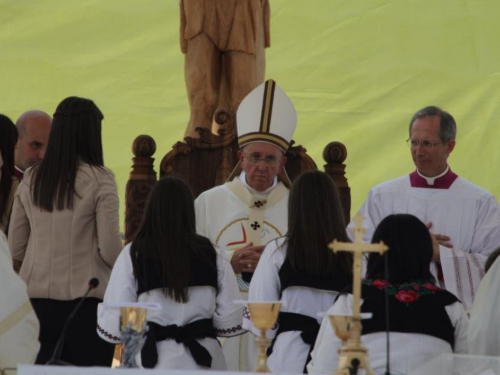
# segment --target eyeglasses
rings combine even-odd
[[[264,158],[263,158],[259,155],[249,155],[251,156],[244,155],[244,157],[248,160],[251,165],[257,165],[262,161],[269,167],[274,167],[278,166],[282,158],[278,158],[274,156],[268,156]]]
[[[416,140],[411,138],[406,140],[407,145],[411,148],[415,148],[419,146],[419,145],[424,148],[428,149],[432,149],[433,148],[437,145],[439,144],[443,144],[443,142],[436,142],[434,143],[426,140],[422,141]]]

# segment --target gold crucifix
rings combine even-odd
[[[353,266],[353,313],[351,321],[348,341],[344,342],[339,352],[339,360],[336,375],[350,374],[349,368],[353,367],[365,369],[367,375],[372,375],[374,374],[369,365],[367,350],[362,344],[361,339],[361,319],[360,312],[361,290],[362,260],[363,253],[370,252],[377,252],[382,255],[389,248],[382,242],[375,244],[363,243],[363,236],[366,230],[363,226],[363,215],[359,213],[354,217],[355,227],[351,230],[354,235],[354,242],[350,243],[334,241],[327,246],[335,252],[340,251],[345,251],[352,252],[354,261]]]

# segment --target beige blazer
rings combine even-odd
[[[119,203],[115,180],[111,171],[106,168],[92,167],[83,163],[79,168],[75,183],[76,194],[74,198],[74,206],[72,210],[67,209],[60,211],[44,212],[33,204],[30,191],[32,180],[32,169],[27,170],[15,196],[9,231],[8,240],[13,260],[23,261],[19,276],[27,283],[29,298],[47,298],[59,300],[72,300],[83,296],[88,286],[88,281],[93,277],[97,277],[100,283],[97,289],[91,292],[90,296],[103,298],[112,267],[121,250],[121,241],[119,231]]]
[[[6,211],[3,216],[3,217],[0,218],[0,230],[5,233],[8,233],[9,224],[14,198],[15,192],[16,192],[19,185],[19,180],[16,176],[12,176],[12,183],[7,204]]]

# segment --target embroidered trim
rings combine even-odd
[[[422,296],[434,294],[442,289],[429,282],[415,281],[414,282],[395,285],[391,284],[384,280],[378,279],[373,280],[371,279],[367,279],[363,281],[363,285],[371,286],[380,290],[386,289],[389,296],[392,296],[400,302],[405,304],[407,306],[416,301]]]
[[[243,318],[250,320],[251,320],[250,313],[247,307],[245,305],[243,312]]]
[[[481,279],[484,277],[485,273],[484,267],[482,266],[481,265],[476,255],[476,254],[471,253],[471,257],[474,263],[479,271],[480,279]]]
[[[453,260],[455,271],[455,275],[457,290],[457,296],[460,301],[464,301],[463,297],[463,293],[461,281],[461,276],[458,259],[457,255],[454,249],[451,249],[453,253]]]
[[[97,326],[97,330],[104,336],[109,339],[114,341],[121,342],[121,340],[119,337],[115,336],[108,332],[98,325]]]
[[[8,316],[0,323],[0,336],[1,336],[10,329],[15,326],[29,314],[34,311],[33,310],[32,306],[29,299],[22,304]]]
[[[469,282],[469,284],[471,295],[472,301],[473,301],[475,297],[475,293],[473,283],[473,281],[471,267],[469,260],[465,256],[467,270]]]
[[[217,334],[225,335],[238,332],[243,330],[242,325],[237,325],[237,326],[229,328],[230,329],[222,329],[216,328],[215,330]]]

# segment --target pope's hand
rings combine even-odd
[[[254,272],[264,248],[264,246],[253,246],[253,242],[251,242],[243,248],[237,251],[235,251],[231,259],[231,265],[235,273],[248,272]]]

